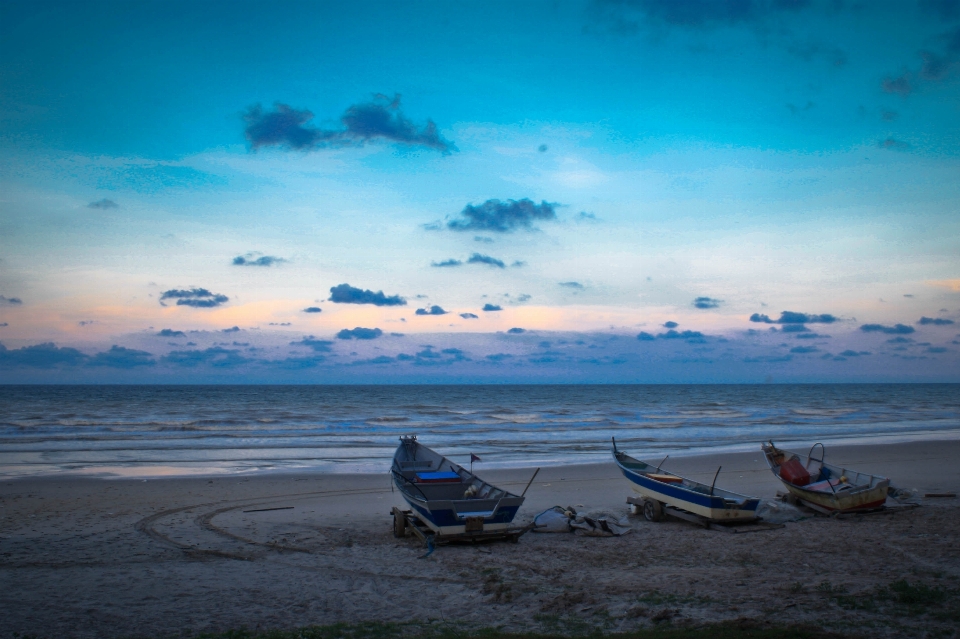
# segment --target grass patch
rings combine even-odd
[[[834,586],[827,581],[821,582],[816,590],[834,601],[840,607],[851,610],[877,611],[896,616],[916,616],[928,613],[941,620],[960,620],[960,590],[927,585],[922,583],[911,583],[904,579],[893,582],[888,586],[852,595],[842,586]]]
[[[808,627],[776,627],[743,620],[696,627],[657,627],[624,633],[606,634],[596,631],[571,633],[557,632],[538,633],[534,632],[510,633],[494,628],[467,629],[454,624],[404,624],[380,623],[338,624],[297,629],[256,632],[243,629],[219,634],[196,635],[193,639],[569,639],[573,637],[616,639],[840,639],[848,636]]]

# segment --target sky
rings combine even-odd
[[[556,383],[960,382],[960,0],[614,0],[498,2],[56,2],[0,0],[0,383]]]

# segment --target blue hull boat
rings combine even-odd
[[[616,463],[634,491],[643,496],[642,511],[647,520],[657,521],[662,517],[665,507],[671,507],[697,516],[701,521],[733,523],[757,520],[756,511],[761,499],[724,490],[667,472],[658,467],[633,458],[618,450],[614,440],[613,453]]]
[[[403,436],[400,440],[391,468],[394,483],[412,509],[413,514],[438,536],[447,536],[489,533],[508,530],[524,498],[491,485],[457,464],[418,442],[415,436]]]

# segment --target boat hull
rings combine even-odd
[[[621,470],[635,492],[639,494],[645,499],[652,499],[713,521],[748,521],[756,519],[756,511],[760,500],[755,498],[746,498],[742,504],[731,505],[721,497],[708,495],[666,483],[657,481],[621,466]]]
[[[502,503],[497,510],[488,516],[480,515],[473,515],[470,511],[459,512],[453,502],[426,502],[414,498],[404,493],[404,498],[419,519],[434,532],[441,535],[461,535],[470,532],[486,532],[510,529],[520,505],[512,503]],[[482,518],[482,529],[469,531],[466,520],[469,517]]]
[[[887,498],[889,481],[883,481],[876,486],[866,490],[848,494],[837,493],[837,494],[806,490],[778,478],[788,491],[806,504],[821,508],[831,512],[843,512],[857,510],[867,510],[883,506]]]

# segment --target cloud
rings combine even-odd
[[[641,24],[655,21],[682,28],[704,28],[720,25],[749,24],[759,21],[770,15],[783,11],[795,11],[806,7],[810,0],[778,0],[771,2],[759,0],[630,0],[626,2],[603,2],[596,5],[604,11],[602,17],[613,22],[613,28],[622,33],[635,32]],[[632,11],[641,11],[642,17],[633,15]]]
[[[719,307],[722,304],[722,300],[702,296],[696,298],[692,303],[695,308],[702,309],[711,309]]]
[[[844,357],[851,357],[866,356],[872,353],[865,351],[856,351],[848,349],[840,353],[839,352],[839,356]]]
[[[0,343],[0,365],[11,367],[18,366],[40,368],[53,368],[59,366],[73,366],[85,362],[89,357],[76,349],[68,347],[59,348],[53,343],[44,343],[35,345],[23,347],[19,349],[8,350]]]
[[[186,335],[183,331],[175,330],[167,328],[160,331],[155,335],[162,337],[170,338],[181,337],[185,337]]]
[[[493,362],[500,362],[510,358],[514,358],[514,355],[505,353],[495,353],[497,354],[492,354],[485,356],[485,360],[486,359]]]
[[[488,303],[487,302],[481,310],[486,312],[501,311],[502,307],[501,306]]]
[[[16,297],[10,298],[0,295],[0,305],[22,305],[23,303],[21,299]]]
[[[120,207],[115,201],[105,198],[97,201],[91,202],[87,205],[88,208],[97,209],[112,209]]]
[[[538,151],[541,153],[543,153],[547,151],[548,150],[548,146],[546,144],[542,144],[538,147]]]
[[[466,261],[471,264],[484,264],[501,268],[505,268],[505,263],[498,259],[485,255],[475,253]]]
[[[467,312],[459,314],[461,315],[459,316],[464,319],[478,319],[478,316],[475,314]]]
[[[433,305],[428,309],[421,308],[416,310],[415,314],[420,316],[431,315],[444,315],[449,313],[441,307],[437,305]]]
[[[931,353],[943,353],[948,352],[948,349],[944,347],[931,346],[926,349],[926,352]]]
[[[446,224],[449,229],[457,231],[481,231],[501,233],[512,232],[519,229],[532,230],[534,221],[539,220],[551,221],[556,219],[555,204],[543,201],[538,205],[529,199],[525,198],[518,201],[512,200],[501,201],[497,199],[491,199],[478,206],[468,204],[460,213],[461,218],[452,220]]]
[[[330,352],[333,342],[326,340],[317,340],[313,335],[309,335],[300,341],[290,342],[290,345],[295,346],[304,346],[310,348],[315,352]]]
[[[811,314],[788,311],[782,311],[780,317],[775,320],[764,314],[755,313],[749,317],[749,321],[758,323],[775,324],[794,324],[817,323],[834,323],[839,319],[831,314]]]
[[[700,332],[687,330],[680,332],[671,329],[664,333],[657,334],[657,338],[664,339],[701,339],[705,336]]]
[[[186,306],[198,308],[209,308],[218,306],[227,302],[230,299],[225,295],[213,293],[203,288],[195,288],[187,290],[172,289],[162,293],[159,299],[162,306],[167,306],[163,302],[170,299],[176,299],[176,305],[181,306]]]
[[[885,110],[881,110],[881,119],[884,121],[894,121],[899,117],[899,113],[895,111]]]
[[[941,318],[936,318],[922,317],[918,320],[917,324],[922,325],[950,325],[955,324],[953,320]]]
[[[887,334],[910,334],[916,331],[914,328],[910,326],[898,323],[893,326],[886,326],[878,324],[865,324],[860,326],[860,330],[864,332],[881,332]]]
[[[884,92],[906,96],[910,94],[912,90],[909,78],[909,74],[905,73],[895,78],[887,77],[882,80],[881,87]]]
[[[490,237],[480,236],[476,236],[473,238],[475,242],[485,243],[489,244],[494,243],[494,239]]]
[[[509,334],[521,334],[527,331],[523,328],[515,327],[514,328],[510,328],[507,332]]]
[[[220,347],[213,347],[202,350],[172,351],[162,358],[163,362],[182,367],[193,368],[201,365],[205,365],[217,368],[232,368],[253,361],[240,355],[240,351],[227,349]]]
[[[782,329],[783,332],[797,333],[810,331],[804,324],[785,324]]]
[[[369,340],[379,338],[382,334],[382,330],[378,328],[369,328],[357,327],[353,329],[344,329],[338,332],[336,336],[338,339],[347,340],[353,339],[362,340]]]
[[[802,354],[806,354],[810,353],[819,352],[819,350],[817,347],[809,346],[811,347],[799,346],[790,349],[790,353]]]
[[[0,327],[6,327],[10,325],[6,322],[2,322],[1,324],[0,322]]]
[[[637,339],[641,341],[652,341],[656,339],[656,337],[648,332],[642,331],[637,335]]]
[[[920,7],[925,11],[943,20],[952,20],[960,17],[960,1],[956,0],[920,0]]]
[[[345,283],[330,288],[331,296],[328,300],[337,303],[362,304],[371,304],[377,306],[395,306],[406,305],[406,300],[398,295],[390,296],[385,296],[382,290],[375,293],[370,290],[362,290]]]
[[[899,151],[905,151],[912,148],[910,144],[893,138],[892,136],[878,142],[878,147],[885,149]]]
[[[673,329],[680,325],[677,322],[673,321],[668,321],[663,324],[663,327],[670,329]]]
[[[804,332],[796,335],[796,339],[801,339],[805,340],[814,339],[828,339],[832,337],[829,335],[813,333],[814,332]]]
[[[268,267],[273,265],[287,262],[286,259],[274,256],[264,255],[257,257],[258,253],[248,253],[247,255],[234,257],[231,264],[239,266],[255,266]]]
[[[226,333],[231,333],[240,332],[241,330],[238,326],[234,326],[226,329],[223,329],[219,332]]]
[[[464,263],[462,261],[451,258],[440,262],[432,262],[431,265],[433,267],[438,267],[442,268],[447,267],[455,267],[460,266]]]
[[[309,307],[302,309],[302,312],[307,313],[315,314],[316,313],[321,313],[322,311],[321,307],[311,306],[313,307]]]
[[[575,281],[570,281],[566,282],[560,282],[558,285],[562,287],[567,288],[578,290],[584,290],[585,287],[580,283]]]
[[[907,338],[900,336],[889,339],[885,341],[888,343],[895,344],[899,344],[912,343],[914,340],[910,338]]]
[[[358,147],[370,142],[384,141],[427,148],[439,151],[445,155],[457,150],[455,145],[440,135],[434,122],[428,119],[424,127],[418,127],[400,112],[400,96],[396,95],[391,101],[384,95],[376,95],[371,102],[351,105],[341,116],[342,129],[324,130],[307,126],[315,115],[308,110],[297,110],[286,104],[276,103],[273,111],[265,111],[259,104],[249,107],[242,117],[246,124],[245,135],[253,150],[273,146],[305,151],[331,147]]]
[[[152,354],[148,352],[126,348],[121,346],[113,345],[109,351],[97,353],[88,363],[89,366],[102,366],[114,368],[131,369],[140,366],[153,366],[157,363],[152,358]]]

